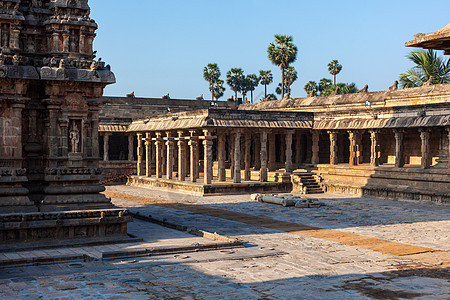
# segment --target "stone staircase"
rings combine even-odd
[[[292,175],[293,191],[296,192],[303,194],[315,194],[324,193],[323,189],[317,181],[313,174],[309,172],[304,172],[300,173],[295,173]]]

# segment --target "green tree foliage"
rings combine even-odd
[[[359,90],[355,83],[351,82],[353,83],[338,83],[335,85],[329,85],[325,90],[320,93],[320,96],[328,96],[332,94],[338,89],[338,93],[336,94],[344,94],[357,93],[360,91]]]
[[[333,81],[327,78],[324,78],[320,79],[317,89],[319,93],[321,93],[325,90],[327,89],[332,85]]]
[[[339,64],[338,60],[332,60],[328,65],[328,70],[330,73],[330,74],[334,76],[334,85],[336,85],[336,75],[339,74],[342,69],[342,65]]]
[[[353,81],[352,83],[348,83],[344,84],[344,85],[341,89],[341,93],[344,94],[358,93],[359,91],[359,89]]]
[[[269,94],[267,94],[266,97],[261,100],[262,101],[268,101],[277,100],[277,96],[275,94],[271,93]]]
[[[250,74],[246,76],[245,81],[246,82],[245,85],[248,90],[251,94],[251,103],[253,103],[253,92],[258,85],[259,85],[261,78],[259,77],[255,74]]]
[[[283,85],[285,86],[283,88],[281,84],[282,83],[279,83],[275,90],[276,94],[281,95],[282,95],[282,89],[284,88],[284,91],[288,93],[290,93],[290,91],[287,85]]]
[[[217,64],[213,63],[209,63],[203,70],[203,76],[205,80],[209,83],[209,89],[212,95],[212,100],[217,99],[223,96],[225,89],[223,86],[223,82],[220,78],[221,74],[220,70]]]
[[[416,65],[404,73],[400,74],[400,78],[399,81],[402,88],[416,87],[421,86],[430,79],[431,75],[433,78],[432,83],[435,84],[450,83],[450,59],[446,60],[440,56],[438,56],[436,51],[429,49],[431,50],[420,50],[412,51],[406,57]]]
[[[297,72],[293,66],[291,66],[285,69],[284,83],[287,88],[287,97],[290,98],[291,87],[292,83],[296,81],[298,79],[298,75]]]
[[[259,70],[260,74],[261,84],[264,85],[265,89],[265,99],[267,96],[267,85],[268,85],[273,82],[273,76],[270,70]]]
[[[310,81],[304,86],[304,90],[305,90],[307,94],[310,94],[313,90],[316,94],[317,93],[319,89],[317,83],[314,81]]]
[[[235,92],[235,101],[239,101],[238,100],[237,92],[241,92],[244,80],[245,79],[243,70],[240,68],[232,68],[231,70],[227,72],[227,76],[226,83],[230,86],[231,90]]]
[[[271,62],[275,65],[280,67],[282,74],[282,78],[281,82],[285,82],[284,78],[285,74],[285,69],[287,69],[291,63],[292,63],[296,60],[298,51],[297,47],[293,44],[293,40],[292,36],[282,35],[275,35],[275,39],[274,43],[270,43],[268,49],[268,57]],[[284,98],[284,84],[281,88],[281,94]]]

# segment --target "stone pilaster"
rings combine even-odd
[[[212,156],[212,149],[213,141],[212,141],[215,137],[211,135],[211,131],[209,130],[203,130],[204,136],[203,144],[204,148],[204,184],[210,184],[212,183],[213,173],[213,168],[212,163],[213,165]]]
[[[430,137],[430,133],[429,129],[420,129],[421,147],[421,151],[422,155],[421,160],[421,168],[425,169],[430,167],[431,165],[430,145],[429,144]]]
[[[151,148],[152,144],[151,139],[151,133],[147,132],[146,134],[145,143],[146,163],[146,173],[145,171],[146,177],[150,177],[152,176],[151,167]]]
[[[107,132],[106,131],[103,135],[103,150],[104,154],[103,157],[103,161],[109,161],[109,138],[111,135],[111,133]]]
[[[218,156],[218,180],[222,182],[227,180],[226,179],[225,159],[225,137],[226,137],[223,133],[219,133],[221,134],[218,134],[217,146]]]
[[[352,166],[354,166],[358,164],[357,153],[357,144],[356,139],[357,133],[354,131],[348,131],[349,137],[350,146],[349,147],[349,164]]]
[[[293,155],[292,148],[292,143],[294,131],[288,130],[285,135],[286,146],[285,147],[286,151],[285,152],[286,160],[285,169],[287,173],[291,173],[293,170],[292,153]]]
[[[191,182],[196,182],[198,177],[198,163],[199,159],[198,154],[198,138],[195,131],[190,131],[190,135],[188,144],[190,148],[190,178]]]
[[[14,142],[13,158],[15,159],[14,166],[16,168],[22,168],[22,159],[23,157],[22,152],[23,150],[22,139],[18,137],[22,137],[22,112],[25,107],[25,101],[17,99],[12,105],[13,112],[12,121],[12,126],[14,129],[14,134],[16,137],[13,142]]]
[[[128,134],[128,161],[134,161],[134,136],[130,134],[129,136]]]
[[[59,156],[59,152],[58,119],[61,105],[65,100],[59,99],[49,98],[51,99],[44,99],[43,102],[47,104],[48,116],[48,122],[46,125],[46,136],[47,140],[45,144],[47,145],[46,151],[48,155],[49,160],[48,165],[49,168],[53,168],[57,167],[57,163],[54,159]]]
[[[93,158],[98,160],[100,159],[99,138],[99,114],[101,109],[100,105],[104,102],[103,101],[97,100],[93,100],[88,102],[91,113],[92,126],[91,131],[92,132],[91,137],[91,146],[92,150],[91,154]],[[68,128],[66,128],[67,133],[64,133],[65,136],[68,137]],[[67,143],[67,148],[68,146],[68,141]]]
[[[160,132],[156,132],[156,138],[154,138],[155,143],[156,159],[156,177],[158,178],[162,178],[163,174],[163,160],[164,158],[162,149],[164,148],[164,143],[162,138],[162,134]]]
[[[319,162],[319,148],[320,132],[316,130],[315,130],[311,132],[312,136],[312,152],[311,163],[314,164],[318,164]]]
[[[233,158],[234,164],[234,183],[240,183],[241,181],[241,163],[240,165],[241,159],[241,152],[240,145],[241,137],[241,133],[239,130],[235,132],[234,139],[234,160]]]
[[[379,136],[379,132],[376,130],[372,130],[370,131],[371,143],[371,155],[370,162],[371,166],[375,167],[380,165],[380,153]]]
[[[166,162],[166,178],[168,179],[172,179],[173,177],[174,156],[174,139],[171,132],[166,132],[166,138],[165,138],[167,150],[166,151],[166,157],[167,155]]]
[[[178,149],[178,178],[180,181],[184,181],[186,177],[187,173],[187,149],[186,151],[187,143],[185,137],[184,138],[185,133],[182,131],[178,131],[178,137],[177,141]]]
[[[270,133],[268,137],[269,141],[268,150],[269,159],[268,157],[268,167],[270,171],[275,171],[276,169],[276,142],[275,133]]]
[[[267,166],[268,165],[267,158],[267,139],[268,135],[266,131],[262,131],[260,135],[260,140],[261,144],[260,151],[261,164],[260,169],[260,182],[267,182],[268,177],[268,173]]]
[[[144,174],[144,170],[143,157],[144,153],[143,140],[143,134],[141,133],[137,133],[138,146],[137,151],[138,155],[137,166],[137,176],[143,176]]]
[[[334,131],[328,131],[330,140],[330,164],[335,165],[339,164],[338,163],[338,142],[337,144],[338,135],[337,131],[336,131],[332,130]]]
[[[403,144],[404,132],[401,130],[394,130],[394,135],[396,143],[396,150],[395,154],[396,154],[395,162],[395,166],[398,168],[403,167],[405,163],[404,160],[404,148]]]
[[[245,168],[244,173],[244,181],[250,181],[251,179],[251,173],[250,169],[251,165],[251,135],[247,133],[244,137],[244,145],[245,149],[244,158],[244,164]]]

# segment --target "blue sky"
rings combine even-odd
[[[126,0],[90,0],[91,16],[99,25],[95,46],[99,56],[111,66],[117,78],[117,84],[106,87],[105,96],[122,96],[134,90],[138,97],[160,97],[168,92],[172,98],[192,99],[203,93],[206,99],[211,98],[207,83],[203,78],[203,68],[209,63],[218,63],[225,81],[227,71],[234,67],[241,67],[246,74],[254,73],[258,74],[260,69],[272,70],[275,82],[268,86],[268,91],[273,93],[281,78],[281,72],[267,59],[267,47],[274,39],[274,34],[292,35],[299,50],[297,61],[293,64],[300,77],[292,86],[292,97],[306,97],[303,87],[310,80],[319,81],[322,77],[331,78],[326,65],[333,59],[338,59],[344,68],[336,79],[340,82],[355,82],[359,88],[369,84],[369,91],[385,90],[398,78],[399,74],[413,66],[404,56],[412,49],[403,47],[405,42],[413,39],[413,34],[433,32],[449,24],[450,0],[409,1],[361,0],[322,1],[282,0]],[[264,94],[264,86],[259,86],[254,93],[256,99]],[[234,94],[227,85],[223,100]]]

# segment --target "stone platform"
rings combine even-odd
[[[130,176],[128,179],[127,185],[134,186],[149,187],[175,191],[183,191],[191,193],[189,194],[202,195],[237,194],[260,192],[268,193],[273,192],[290,192],[292,189],[292,182],[268,182],[248,181],[244,181],[240,183],[234,183],[230,180],[224,182],[220,182],[214,179],[211,184],[203,184],[203,179],[201,178],[196,182],[181,181],[174,179],[170,180],[166,179],[152,177],[136,176]]]

